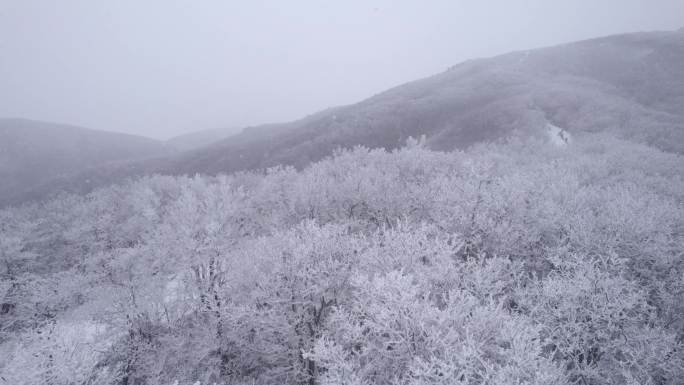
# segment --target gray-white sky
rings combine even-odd
[[[313,0],[238,0],[0,0],[0,116],[39,119],[163,138],[190,131],[221,126],[242,126],[295,119],[330,106],[352,103],[399,84],[442,71],[462,60],[609,34],[645,30],[673,30],[684,26],[684,0],[343,0],[335,1]]]

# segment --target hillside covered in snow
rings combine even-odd
[[[297,121],[246,128],[239,133],[211,144],[155,160],[109,165],[91,170],[75,177],[57,178],[7,200],[10,204],[42,198],[59,191],[84,192],[132,177],[155,174],[192,175],[197,173],[211,175],[263,168],[283,164],[301,168],[330,154],[338,147],[347,148],[359,145],[389,149],[400,147],[408,138],[425,136],[428,147],[437,150],[464,149],[476,144],[514,137],[547,138],[548,127],[557,127],[572,136],[602,132],[624,139],[654,146],[668,152],[684,154],[684,32],[680,31],[639,33],[612,36],[528,51],[515,52],[491,58],[472,60],[459,64],[440,74],[399,86],[352,105],[332,108],[316,113]]]

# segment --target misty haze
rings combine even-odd
[[[677,0],[345,1],[176,1],[0,0],[0,385],[281,385],[684,385],[684,2]]]

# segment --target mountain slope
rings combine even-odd
[[[180,135],[170,138],[164,142],[170,147],[182,151],[187,151],[196,149],[210,145],[240,132],[240,130],[233,127],[223,128],[207,129]]]
[[[63,178],[27,193],[20,199],[38,199],[61,189],[84,192],[96,185],[103,185],[129,177],[155,173],[171,174],[224,173],[286,164],[301,167],[329,155],[336,147],[360,146],[393,148],[403,145],[408,137],[426,135],[428,147],[439,150],[464,148],[480,142],[495,140],[513,135],[547,137],[549,126],[574,136],[586,132],[607,132],[623,138],[646,143],[671,152],[684,153],[684,29],[679,31],[638,33],[613,36],[464,62],[440,74],[393,88],[356,104],[328,109],[294,122],[253,127],[208,146],[152,161],[129,163],[91,170],[75,179]]]
[[[462,148],[478,142],[497,139],[515,132],[534,133],[549,123],[571,132],[606,131],[654,145],[669,151],[684,153],[684,31],[629,34],[596,39],[531,51],[512,53],[493,58],[464,62],[441,74],[397,87],[356,104],[323,112],[293,123],[249,130],[200,151],[180,155],[165,172],[216,172],[263,167],[284,163],[302,166],[329,154],[334,147],[360,145],[391,148],[401,145],[407,137],[426,134],[429,147],[440,149]]]
[[[21,119],[0,119],[0,196],[0,202],[25,191],[34,188],[55,178],[63,178],[106,163],[127,160],[138,160],[158,156],[167,155],[171,152],[161,142],[137,136],[92,130],[80,127]]]

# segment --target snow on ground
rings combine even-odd
[[[546,131],[551,143],[559,147],[567,145],[572,141],[571,135],[567,131],[560,127],[554,125],[548,122],[546,126]]]

